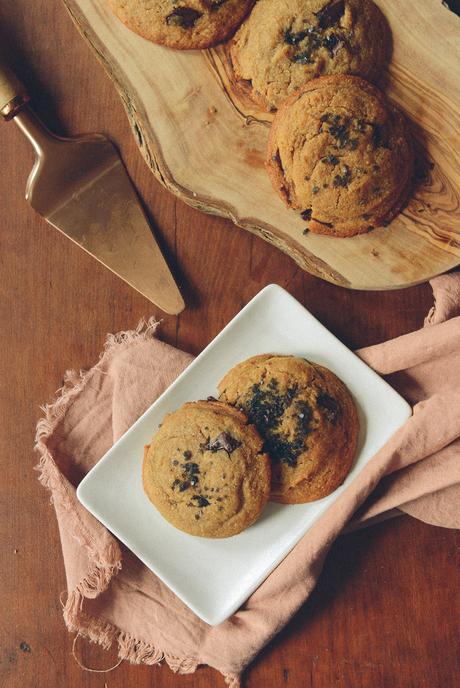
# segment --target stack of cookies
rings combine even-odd
[[[266,166],[274,188],[287,206],[300,212],[307,225],[305,230],[337,237],[350,237],[389,223],[403,207],[409,196],[413,171],[413,148],[405,119],[371,83],[379,77],[389,58],[391,37],[385,17],[371,0],[199,0],[108,0],[117,15],[130,28],[154,42],[181,49],[202,49],[226,41],[236,32],[230,44],[230,54],[236,80],[244,81],[250,90],[252,100],[261,110],[277,111],[270,133]]]
[[[349,237],[389,223],[401,209],[409,195],[413,165],[413,153],[409,132],[404,118],[369,81],[378,78],[389,57],[391,38],[386,19],[371,0],[259,0],[248,19],[237,32],[230,49],[236,77],[249,83],[253,101],[266,110],[278,110],[271,128],[266,165],[272,184],[286,205],[300,212],[310,231],[331,236]]]
[[[335,490],[344,480],[351,468],[355,454],[359,430],[358,416],[351,396],[344,384],[328,369],[301,358],[268,354],[253,357],[237,365],[227,373],[218,385],[220,398],[188,403],[167,416],[144,453],[143,483],[146,494],[162,515],[176,527],[190,534],[206,537],[227,537],[239,533],[258,519],[268,500],[291,504],[307,502],[323,498]]]

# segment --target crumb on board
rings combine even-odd
[[[216,115],[218,111],[216,107],[214,106],[209,106],[207,110],[207,118],[205,121],[205,126],[207,126],[214,120]]]

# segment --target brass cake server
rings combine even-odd
[[[50,133],[29,107],[29,98],[23,86],[9,68],[0,63],[0,115],[5,120],[14,120],[35,149],[36,160],[26,186],[26,198],[34,209],[49,222],[164,311],[171,314],[179,314],[185,306],[178,288],[152,233],[133,186],[114,145],[103,135],[93,134],[71,138],[63,138]]]

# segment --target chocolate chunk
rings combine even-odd
[[[298,387],[294,385],[283,392],[279,389],[279,383],[274,377],[267,383],[257,383],[253,385],[251,390],[252,396],[246,401],[246,412],[250,421],[255,424],[261,435],[265,438],[264,449],[276,460],[295,467],[299,454],[305,450],[305,437],[310,430],[309,425],[312,414],[306,402],[297,400],[298,392]],[[294,436],[289,436],[282,432],[280,425],[284,413],[289,409],[290,415],[293,410],[293,416],[297,421]]]
[[[194,495],[191,499],[197,502],[197,506],[201,508],[206,507],[210,505],[210,502],[204,496],[200,495]]]
[[[216,439],[211,442],[210,438],[203,444],[200,446],[204,449],[210,451],[214,453],[223,450],[230,456],[232,452],[241,446],[241,442],[226,432],[221,432]]]
[[[351,180],[351,172],[348,166],[344,165],[341,169],[340,173],[334,177],[333,184],[334,188],[342,187],[346,188]]]
[[[285,31],[284,38],[284,42],[290,45],[297,45],[308,36],[311,34],[311,29],[307,29],[300,32],[294,33],[289,29]]]
[[[192,457],[192,452],[189,450],[187,450],[183,452],[183,457],[188,460],[189,459]]]
[[[284,35],[284,40],[287,44],[296,48],[288,58],[293,62],[304,64],[309,64],[313,63],[312,53],[319,49],[323,43],[324,39],[320,32],[316,28],[307,26],[304,30],[295,33],[288,29]]]
[[[202,13],[192,8],[186,7],[178,7],[171,12],[166,18],[166,23],[169,25],[173,25],[178,26],[182,28],[192,28],[195,24],[198,19],[202,16]]]
[[[323,47],[327,49],[331,57],[335,57],[336,53],[340,50],[345,43],[345,41],[336,34],[331,34],[324,38],[322,42]]]
[[[329,165],[335,166],[339,163],[339,159],[336,156],[332,155],[328,155],[324,157],[320,160],[324,163],[331,164]]]
[[[312,412],[308,403],[302,400],[295,402],[295,411],[296,425],[294,433],[288,435],[282,432],[277,432],[267,435],[264,444],[264,450],[268,452],[275,460],[286,464],[291,467],[295,467],[299,456],[306,448],[306,438],[310,431],[310,422],[312,418]]]
[[[345,0],[333,0],[318,12],[314,14],[318,20],[318,24],[321,29],[325,29],[335,25],[339,22],[345,11]]]
[[[327,420],[334,425],[340,412],[340,407],[336,399],[331,396],[325,392],[320,392],[317,398],[316,403],[319,408],[323,411],[323,413]]]
[[[312,64],[313,60],[311,56],[311,52],[310,50],[306,50],[295,54],[290,58],[293,62],[301,64]]]
[[[319,187],[315,185],[315,186],[312,187],[312,192],[313,194],[317,194],[320,190],[320,187]]]
[[[192,462],[188,462],[183,465],[183,467],[185,472],[188,473],[199,473],[200,471],[198,464]]]
[[[300,213],[301,218],[305,221],[309,221],[311,218],[312,213],[312,209],[310,208],[308,208]]]

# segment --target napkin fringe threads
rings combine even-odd
[[[47,445],[49,439],[75,397],[79,395],[87,383],[88,376],[113,357],[114,353],[141,338],[147,340],[154,335],[159,324],[153,317],[147,321],[141,320],[135,330],[120,332],[108,335],[98,362],[90,371],[66,371],[62,387],[57,391],[54,402],[41,407],[45,415],[38,421],[35,442],[35,449],[41,458],[36,468],[40,483],[51,492],[51,502],[73,515],[73,536],[88,552],[90,566],[85,576],[69,594],[63,610],[64,621],[69,631],[74,632],[107,650],[116,642],[118,647],[118,658],[136,664],[155,665],[165,661],[173,672],[184,674],[193,674],[200,663],[197,659],[172,655],[143,640],[138,639],[106,620],[89,616],[83,610],[84,600],[96,598],[107,589],[112,579],[122,567],[121,552],[115,540],[105,548],[103,552],[96,550],[87,529],[79,517],[75,507],[75,497],[71,492],[72,488],[60,472]],[[223,674],[228,688],[240,688],[240,677],[236,673]]]

